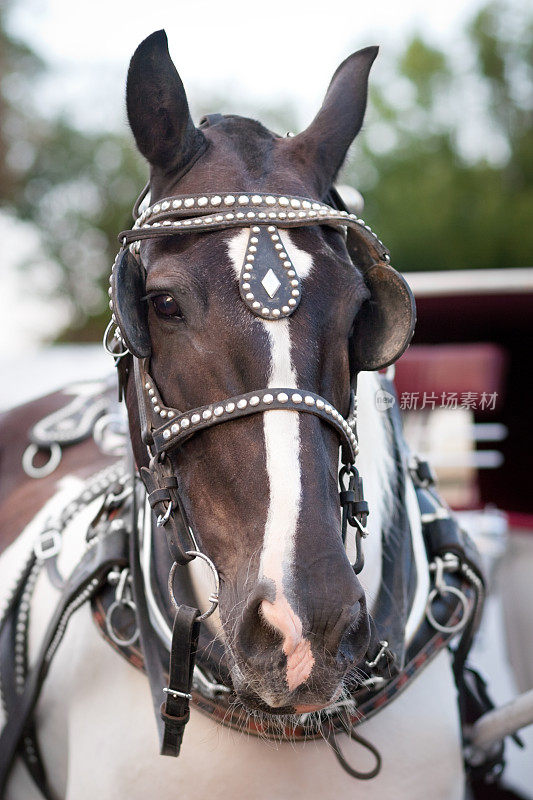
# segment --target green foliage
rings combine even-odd
[[[470,22],[463,36],[461,55],[441,51],[416,33],[395,58],[382,51],[380,72],[373,74],[367,122],[341,179],[361,189],[366,200],[365,217],[391,249],[394,265],[403,270],[531,266],[533,247],[533,95],[533,13],[514,1],[488,3]],[[65,118],[42,118],[33,107],[31,86],[46,68],[28,48],[6,33],[6,19],[11,3],[3,1],[0,14],[0,205],[37,226],[42,242],[41,260],[57,266],[50,273],[50,293],[68,300],[72,322],[60,338],[80,341],[99,340],[107,320],[107,277],[117,248],[116,233],[131,224],[131,206],[148,173],[129,136],[107,130],[98,135],[79,130]],[[281,133],[297,129],[291,108],[264,109],[253,106],[253,99],[240,108],[228,98],[197,103],[199,109],[226,111],[256,117]]]
[[[394,84],[374,83],[371,93],[367,123],[342,178],[361,189],[366,200],[365,216],[390,248],[395,266],[403,270],[526,267],[533,262],[533,109],[533,12],[512,3],[494,2],[482,9],[468,26],[465,36],[472,63],[452,63],[452,58],[430,46],[416,34],[387,72],[408,81],[400,87],[408,102],[395,103]],[[479,147],[477,152],[460,145],[466,131]],[[380,145],[385,133],[392,142],[387,148]]]

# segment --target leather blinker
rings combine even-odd
[[[130,352],[138,358],[147,358],[151,352],[151,345],[148,324],[148,304],[143,300],[145,292],[145,275],[141,264],[133,255],[127,247],[120,252],[112,273],[112,289],[113,311],[122,336]]]
[[[358,313],[350,341],[350,366],[352,372],[377,370],[385,368],[395,362],[406,350],[413,336],[416,320],[416,310],[415,301],[411,290],[403,276],[385,262],[378,262],[363,270],[364,280],[371,294]]]

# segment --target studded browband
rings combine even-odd
[[[240,296],[247,306],[256,316],[272,320],[288,317],[295,311],[301,301],[301,282],[296,269],[280,238],[278,229],[326,224],[338,228],[352,227],[357,230],[367,247],[373,262],[389,262],[389,253],[364,220],[348,212],[308,198],[294,196],[229,193],[219,194],[167,197],[146,208],[137,219],[132,229],[121,233],[118,239],[135,253],[139,253],[141,240],[163,236],[237,228],[250,228],[250,233],[239,281]]]

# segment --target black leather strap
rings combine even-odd
[[[31,720],[54,653],[63,635],[71,615],[79,601],[80,605],[98,589],[110,569],[114,566],[127,565],[127,533],[124,527],[112,531],[101,540],[95,543],[84,555],[67,582],[62,596],[48,627],[39,653],[34,666],[30,673],[23,693],[18,696],[0,737],[0,797],[4,796],[6,786],[20,742]]]
[[[161,748],[161,754],[177,757],[180,751],[184,729],[189,719],[190,713],[189,705],[195,659],[201,622],[199,620],[200,613],[198,609],[181,605],[176,613],[173,627],[169,669],[169,683],[165,690],[167,698],[161,707],[161,718],[164,724],[164,733]]]

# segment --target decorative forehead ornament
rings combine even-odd
[[[278,228],[274,225],[255,225],[251,227],[246,253],[239,280],[240,295],[247,306],[255,315],[272,320],[290,316],[298,306],[301,298],[301,284],[293,264],[282,242]]]

